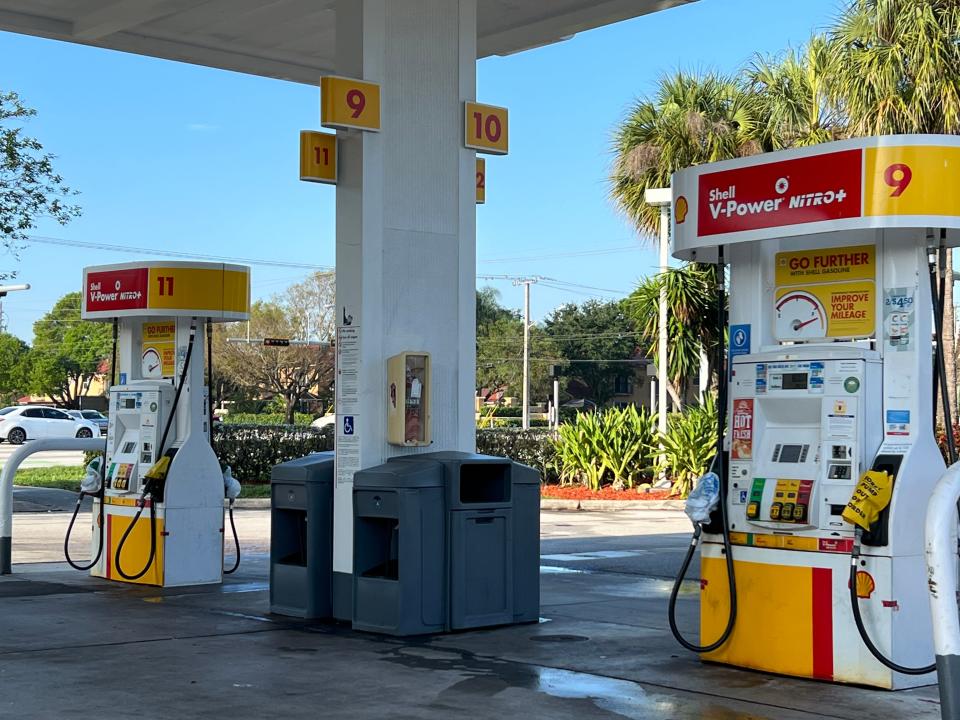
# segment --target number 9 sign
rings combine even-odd
[[[379,131],[381,126],[380,109],[380,85],[360,80],[335,76],[323,76],[321,80],[321,125],[330,128],[357,129],[372,131]]]

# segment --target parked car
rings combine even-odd
[[[98,426],[101,435],[106,435],[108,431],[108,418],[97,410],[66,410],[64,411],[72,417],[79,420],[88,420]]]
[[[72,417],[64,411],[44,406],[14,406],[0,409],[0,441],[6,440],[14,445],[19,445],[28,440],[43,438],[90,438],[100,434],[100,428],[93,422],[86,419],[79,419]]]

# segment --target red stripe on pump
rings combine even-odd
[[[833,664],[833,629],[832,606],[832,570],[828,568],[812,568],[812,615],[813,677],[822,680],[832,680],[834,671]]]

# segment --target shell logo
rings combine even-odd
[[[682,224],[687,216],[689,208],[688,202],[685,196],[679,196],[676,201],[674,213],[677,224]]]
[[[876,586],[874,579],[867,571],[857,571],[856,576],[856,587],[857,597],[863,599],[869,599],[875,590]]]

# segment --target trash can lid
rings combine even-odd
[[[275,465],[271,472],[271,483],[332,483],[334,476],[335,453],[331,451],[324,451],[311,454]]]
[[[403,462],[388,462],[378,466],[358,471],[354,476],[354,489],[396,489],[434,487],[442,487],[444,483],[444,474],[443,467],[440,463],[430,459],[419,459],[423,456],[412,456]]]
[[[496,465],[511,465],[511,483],[515,485],[520,484],[539,484],[541,480],[539,472],[535,469],[514,461],[509,458],[459,451],[438,451],[434,452],[399,456],[388,459],[388,463],[405,463],[430,460],[435,461],[443,465],[483,464]]]

